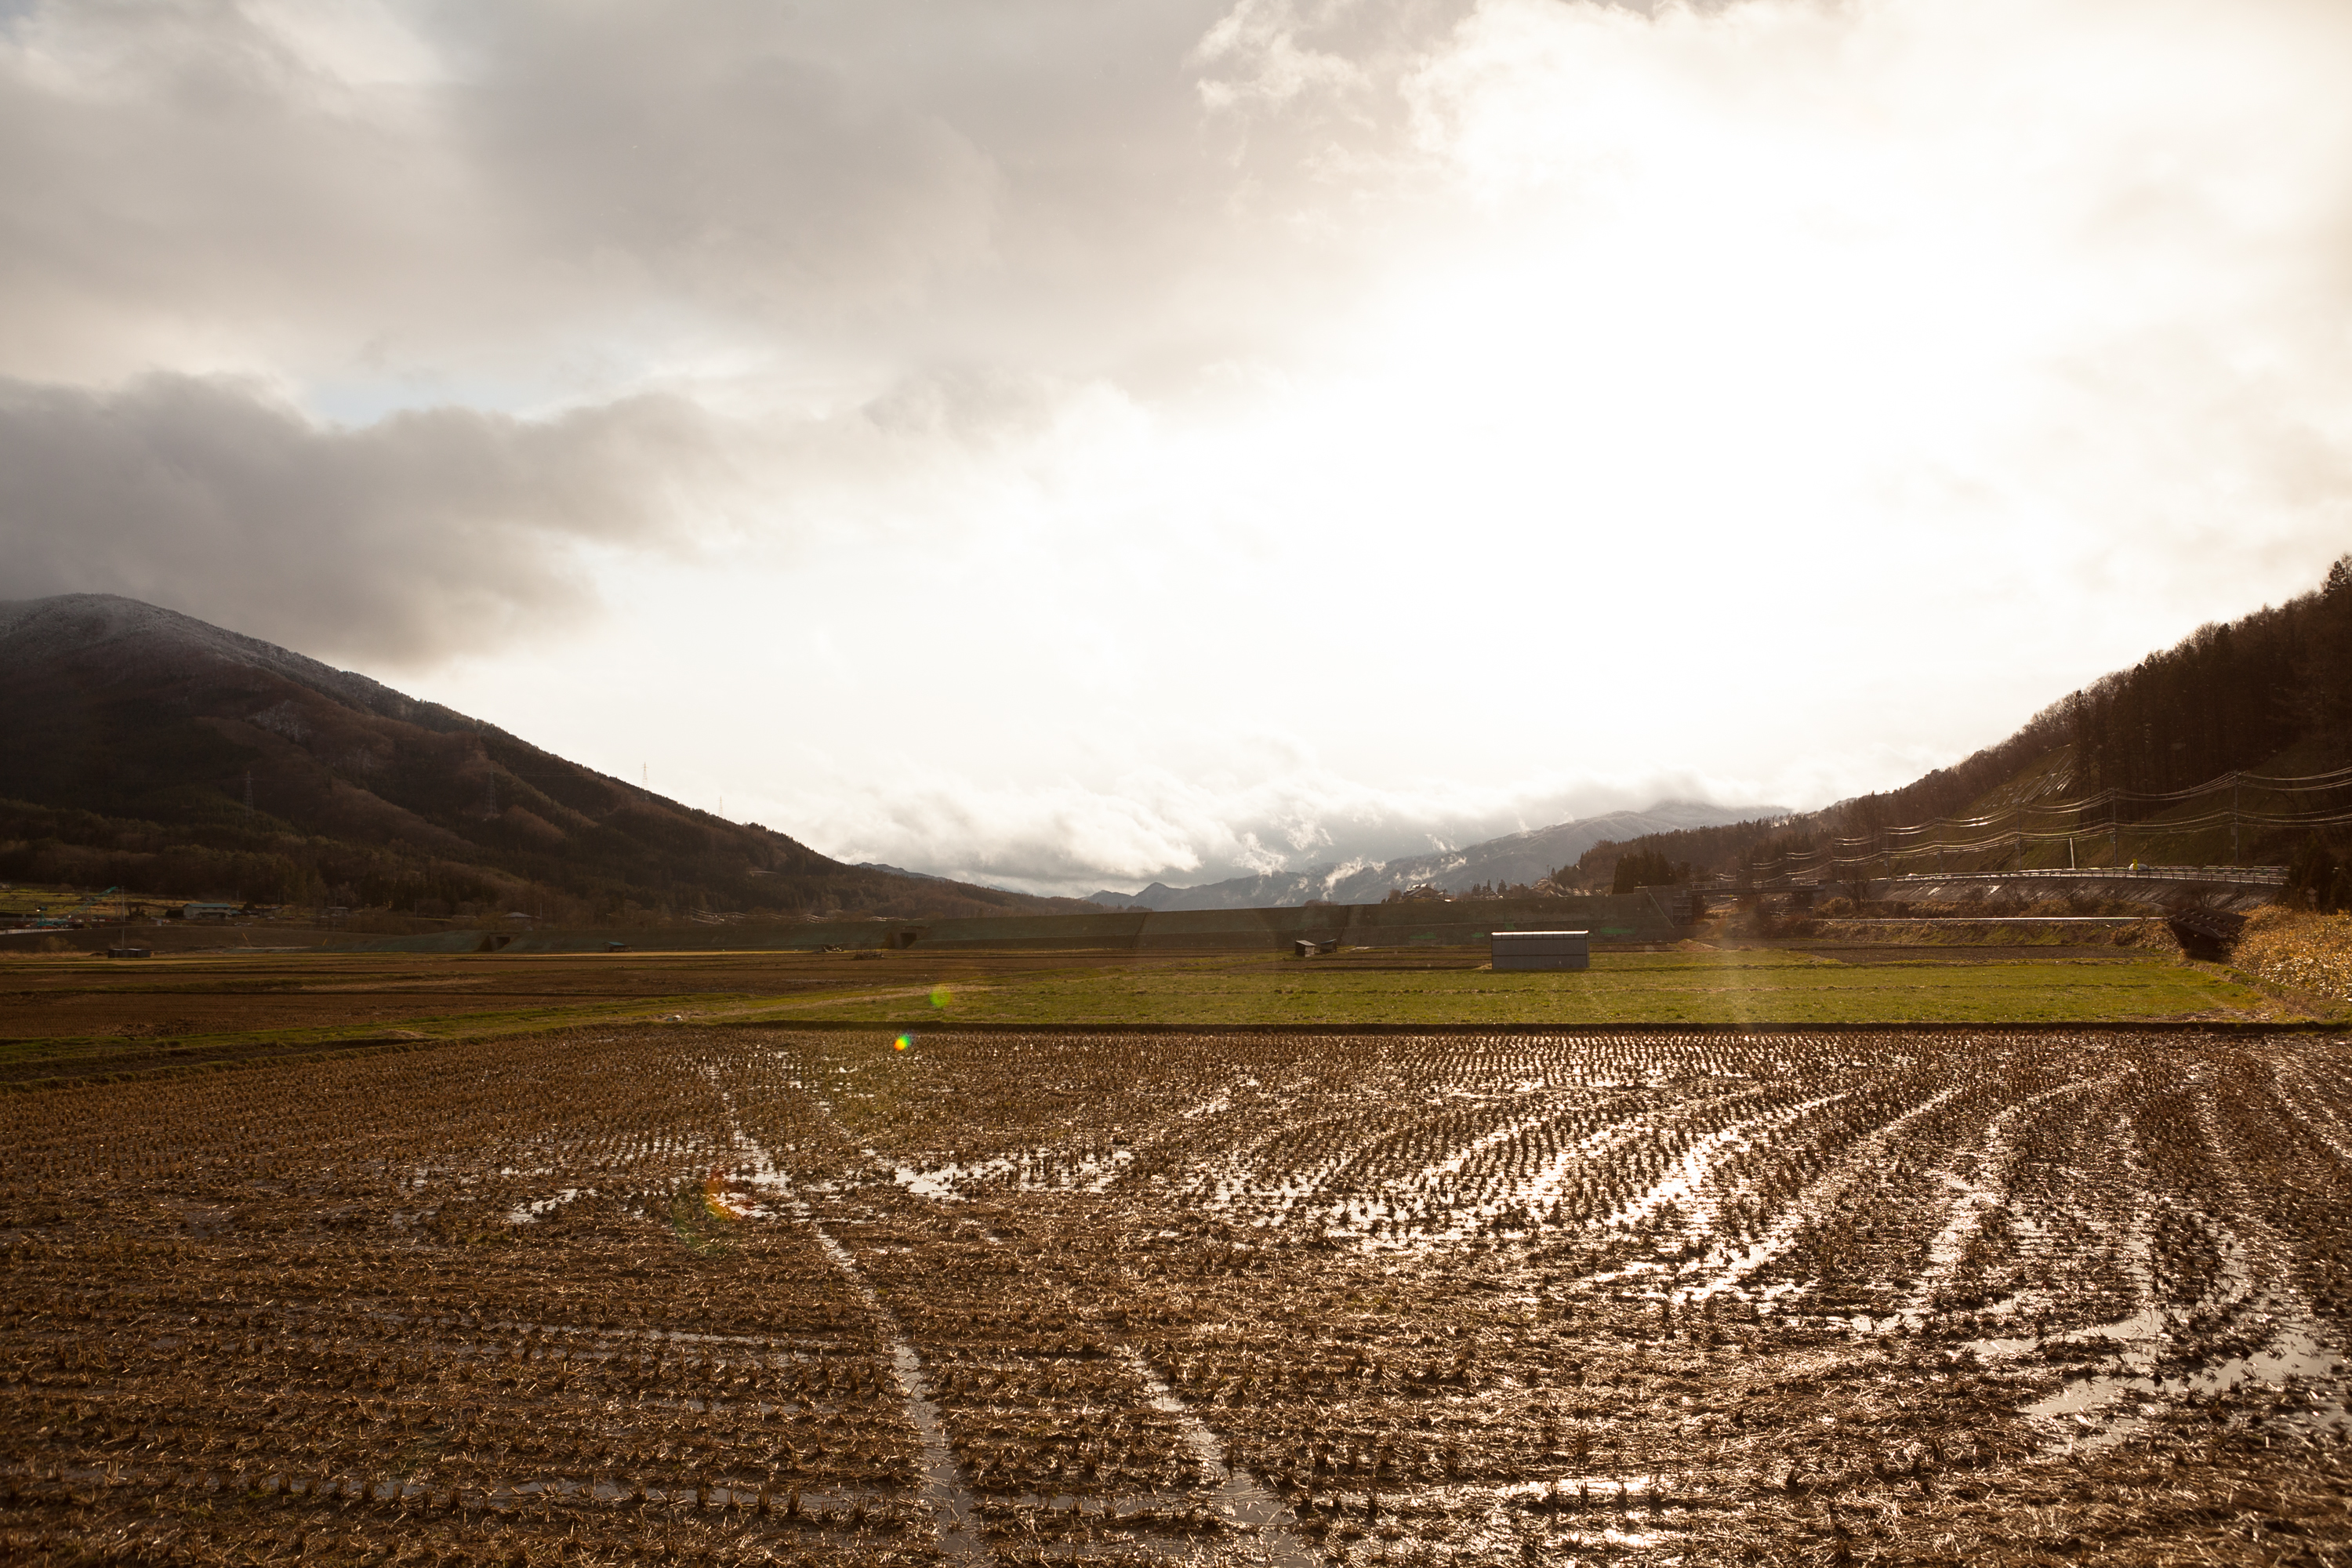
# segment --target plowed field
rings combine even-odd
[[[614,1562],[2318,1563],[2352,1552],[2341,1344],[2352,1307],[2352,1045],[2337,1036],[1981,1030],[1478,1033],[944,1031],[898,1045],[881,1033],[683,1025],[618,1027],[0,1099],[0,1554],[16,1560]]]

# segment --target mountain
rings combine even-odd
[[[1722,874],[1746,867],[1836,876],[1838,865],[1958,871],[2103,867],[2121,863],[2287,865],[2291,897],[2330,909],[2352,903],[2352,553],[2336,560],[2317,589],[2223,624],[2207,624],[2181,640],[2053,703],[2004,740],[1892,791],[1853,797],[1780,822],[1685,829],[1588,851],[1589,873],[1635,849]],[[1891,829],[1941,823],[1929,833],[1893,833]]]
[[[837,911],[902,918],[1073,911],[1087,906],[836,862],[763,826],[730,823],[544,752],[499,728],[278,647],[131,598],[74,595],[0,605],[0,877],[107,887],[163,896],[376,908],[441,916],[525,910],[568,921],[659,920],[714,910],[784,916]]]
[[[1486,883],[1534,886],[1558,868],[1572,864],[1595,843],[1738,822],[1779,820],[1790,813],[1781,806],[1725,807],[1693,802],[1662,802],[1643,811],[1621,811],[1521,832],[1451,850],[1370,864],[1328,865],[1297,872],[1274,873],[1187,888],[1171,888],[1158,881],[1132,895],[1103,889],[1090,901],[1119,909],[1138,903],[1159,910],[1287,907],[1319,900],[1349,904],[1379,902],[1390,890],[1428,884],[1451,892]]]
[[[1790,809],[1780,805],[1717,806],[1702,802],[1661,802],[1643,811],[1621,811],[1507,836],[1456,851],[1389,861],[1375,877],[1350,879],[1350,893],[1379,888],[1370,898],[1350,896],[1345,902],[1372,901],[1391,887],[1410,887],[1426,883],[1453,891],[1479,883],[1533,884],[1558,868],[1571,865],[1595,843],[1681,829],[1784,818]]]

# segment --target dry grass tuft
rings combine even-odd
[[[2340,1004],[2352,1004],[2352,914],[2321,914],[2271,906],[2253,914],[2233,953],[2235,966],[2273,983],[2304,991]]]

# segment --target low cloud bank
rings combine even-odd
[[[1133,777],[1108,790],[1066,784],[1043,790],[989,790],[948,781],[828,811],[820,801],[808,837],[843,858],[878,860],[1024,891],[1085,896],[1103,888],[1131,891],[1155,880],[1187,885],[1328,865],[1358,866],[1444,849],[1580,818],[1673,800],[1743,801],[1764,799],[1750,784],[1684,773],[1557,781],[1489,790],[1436,784],[1421,788],[1383,788],[1325,773],[1303,773],[1224,789],[1165,774]]]

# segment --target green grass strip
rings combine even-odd
[[[2278,1005],[2247,985],[2164,960],[1841,963],[1792,952],[1599,954],[1589,972],[1559,973],[1315,968],[1312,962],[1052,973],[968,991],[949,987],[940,1005],[929,996],[875,998],[795,1009],[793,1017],[876,1023],[1195,1024],[1236,1026],[1256,1024],[1458,1024],[1832,1023],[1893,1024],[2125,1022],[2198,1017],[2280,1016]]]

